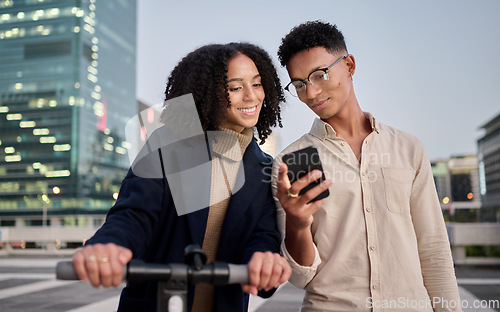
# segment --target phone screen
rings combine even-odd
[[[321,178],[311,183],[300,191],[298,195],[303,195],[303,194],[323,181],[325,177],[318,150],[315,146],[311,146],[283,155],[282,160],[288,166],[288,170],[287,174],[290,181],[292,183],[303,177],[308,173],[316,169],[322,172]],[[328,189],[309,202],[313,202],[326,197],[330,195]]]

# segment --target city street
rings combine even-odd
[[[80,312],[115,311],[117,305],[120,289],[95,289],[85,283],[74,281],[61,281],[55,280],[54,268],[57,262],[64,258],[0,258],[0,311],[5,312],[51,311],[55,312],[62,311]],[[463,310],[467,312],[477,311],[486,312],[500,311],[498,306],[500,298],[500,268],[458,267],[456,271],[462,299],[468,307]],[[275,312],[298,311],[300,307],[303,291],[289,284],[284,284],[272,298],[265,300],[255,297],[251,297],[250,312]],[[494,304],[495,309],[487,308],[488,303],[490,307]],[[472,308],[474,304],[479,308]]]

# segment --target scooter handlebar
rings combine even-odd
[[[127,266],[124,267],[123,278],[126,280],[162,280],[166,281],[170,279],[172,275],[172,270],[185,270],[189,281],[194,283],[203,281],[218,285],[237,284],[243,284],[248,283],[249,279],[248,269],[247,265],[230,264],[222,263],[216,263],[205,265],[199,270],[195,270],[190,266],[183,264],[168,265],[150,264],[135,260],[130,262]],[[56,278],[60,280],[79,280],[73,265],[72,261],[59,261],[56,266]]]

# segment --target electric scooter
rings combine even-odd
[[[157,281],[158,285],[157,302],[157,311],[178,312],[187,312],[187,294],[189,285],[201,282],[206,282],[215,285],[243,284],[248,283],[249,279],[247,265],[242,265],[223,263],[214,263],[206,264],[206,256],[199,245],[188,245],[185,250],[185,263],[181,264],[160,264],[148,263],[138,260],[131,260],[124,269],[124,280],[133,282],[148,281]],[[56,266],[56,278],[60,280],[79,280],[71,261],[59,261]]]

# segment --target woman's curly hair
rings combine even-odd
[[[282,127],[280,112],[280,104],[285,101],[283,91],[276,70],[268,53],[259,47],[248,43],[231,43],[227,44],[212,44],[203,46],[191,52],[183,58],[173,70],[168,79],[165,94],[165,101],[191,93],[194,99],[203,130],[208,131],[219,130],[221,124],[226,116],[227,105],[230,105],[227,79],[228,63],[232,58],[240,54],[244,54],[253,60],[261,76],[261,80],[265,93],[265,97],[256,127],[262,145],[272,131],[270,127],[277,126]],[[166,120],[163,114],[161,119]]]
[[[281,65],[286,66],[292,56],[304,50],[320,46],[324,47],[329,53],[347,52],[347,48],[345,42],[343,34],[337,29],[336,25],[332,25],[328,23],[319,21],[308,21],[293,28],[288,35],[284,37],[278,51],[278,57]]]

